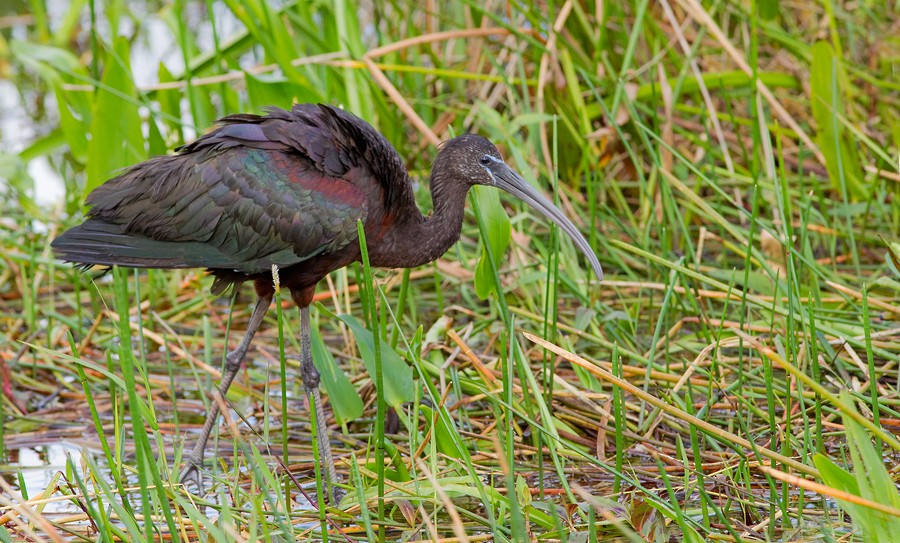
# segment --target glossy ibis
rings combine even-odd
[[[336,477],[319,390],[319,374],[311,360],[309,307],[317,284],[328,273],[360,259],[356,221],[363,221],[372,266],[403,269],[433,262],[459,240],[467,191],[473,185],[496,186],[525,201],[567,233],[587,258],[599,279],[603,270],[588,243],[564,214],[504,163],[493,143],[478,135],[464,134],[441,146],[431,172],[430,183],[434,212],[426,218],[416,207],[411,181],[400,157],[388,141],[366,122],[344,111],[324,105],[299,104],[288,111],[272,108],[264,115],[238,114],[220,119],[217,128],[169,156],[157,157],[136,165],[90,192],[86,202],[90,207],[87,220],[65,232],[51,244],[59,258],[84,266],[97,265],[148,268],[207,268],[215,278],[211,291],[220,295],[230,286],[252,280],[258,297],[245,334],[237,348],[227,354],[219,392],[224,397],[274,296],[272,269],[277,265],[282,286],[289,288],[301,315],[301,375],[306,393],[314,405],[320,452],[330,491]],[[200,473],[206,442],[218,416],[218,404],[213,402],[181,480],[195,483],[202,492]]]

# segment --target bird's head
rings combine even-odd
[[[452,179],[470,186],[477,185],[494,185],[493,178],[490,173],[485,167],[489,165],[494,161],[503,164],[501,156],[495,145],[489,140],[477,134],[463,134],[446,142],[441,146],[435,162],[433,171],[440,171],[446,176],[448,181]]]
[[[452,139],[444,144],[438,154],[433,172],[441,171],[447,179],[471,185],[484,185],[497,187],[511,194],[532,207],[555,224],[568,235],[576,246],[587,258],[598,279],[602,280],[603,272],[598,260],[588,242],[573,223],[554,205],[520,175],[503,161],[495,145],[484,137],[474,134],[464,134]]]

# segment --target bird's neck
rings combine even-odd
[[[424,239],[431,240],[423,252],[427,253],[427,262],[432,262],[441,256],[459,240],[465,212],[465,204],[468,188],[456,182],[445,182],[440,173],[434,173],[431,178],[430,186],[433,204],[433,211],[431,215],[425,218],[422,235]]]
[[[441,256],[459,239],[463,220],[466,194],[467,190],[457,183],[446,182],[439,172],[432,172],[430,185],[433,203],[433,213],[425,217],[419,212],[398,218],[385,246],[391,248],[381,254],[377,265],[381,267],[412,268],[432,262]]]

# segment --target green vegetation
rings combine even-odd
[[[513,3],[236,1],[119,2],[18,0],[0,12],[0,90],[8,107],[0,112],[0,391],[0,540],[181,541],[748,541],[889,541],[898,523],[900,308],[900,5],[893,1],[671,1]],[[353,267],[333,273],[320,287],[312,319],[341,477],[349,491],[337,508],[315,498],[315,446],[297,369],[299,315],[293,306],[276,304],[248,356],[210,446],[219,453],[205,474],[212,494],[196,497],[171,482],[208,406],[227,345],[234,345],[251,311],[252,293],[216,300],[202,271],[80,272],[53,259],[48,240],[83,216],[83,197],[119,169],[188,142],[221,116],[296,102],[337,103],[372,123],[395,145],[413,173],[422,209],[430,207],[426,176],[439,141],[474,130],[499,144],[509,163],[552,196],[585,232],[608,274],[599,285],[568,242],[522,205],[490,190],[473,191],[461,241],[436,264],[408,271]],[[45,203],[51,172],[65,184],[61,205]],[[386,431],[379,405],[395,408],[399,431]],[[376,366],[385,387],[376,391]]]

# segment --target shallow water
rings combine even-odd
[[[0,468],[0,476],[20,495],[13,497],[33,500],[39,498],[42,493],[59,496],[55,491],[57,485],[66,485],[65,474],[68,460],[80,458],[82,451],[76,446],[63,442],[32,447],[25,447],[8,451],[8,457],[13,463]],[[82,512],[72,501],[65,499],[48,501],[43,507],[42,513],[46,515],[73,515]]]

